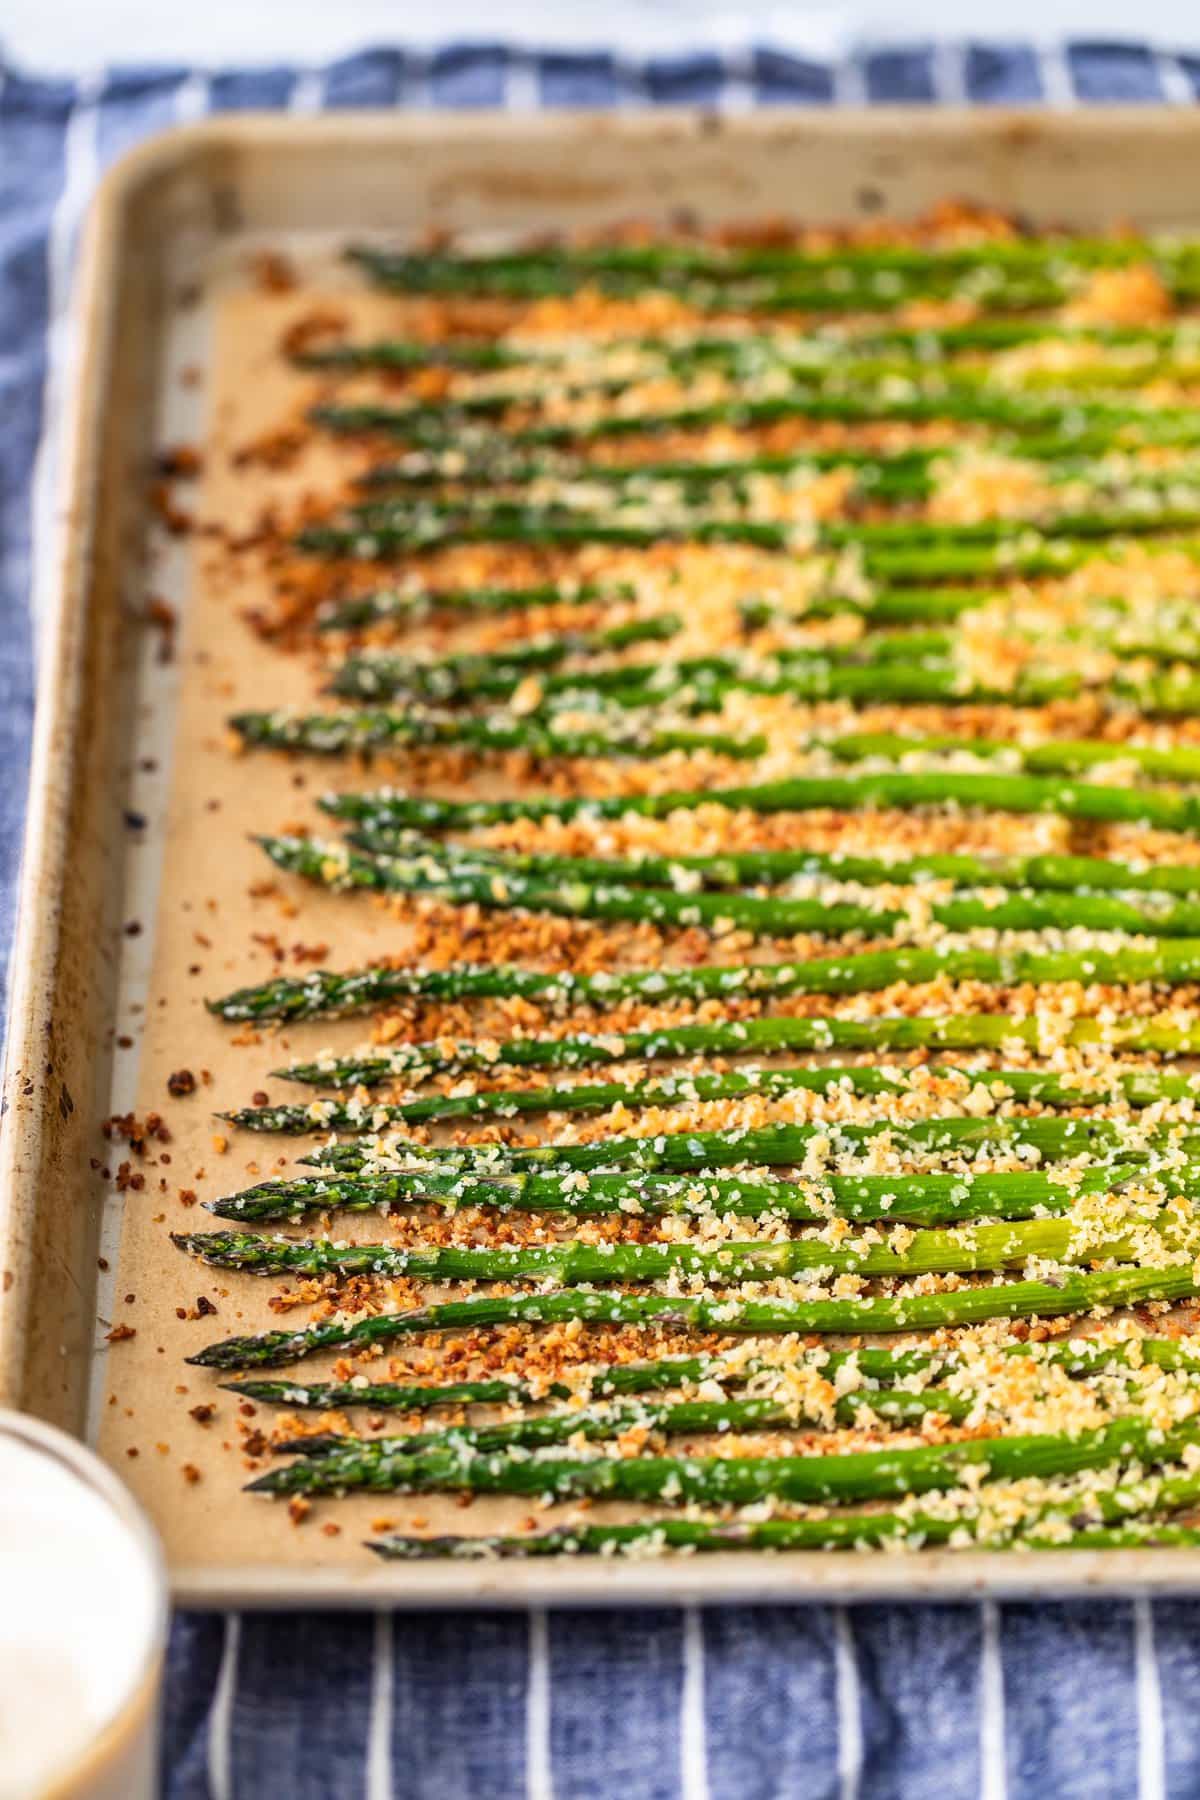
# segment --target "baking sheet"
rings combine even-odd
[[[373,1520],[465,1525],[454,1501],[379,1497],[321,1505],[298,1527],[283,1508],[242,1497],[246,1436],[270,1415],[245,1416],[227,1394],[207,1425],[189,1413],[217,1396],[212,1378],[181,1358],[213,1338],[278,1323],[265,1301],[280,1285],[224,1276],[181,1258],[167,1234],[206,1222],[185,1196],[229,1192],[273,1171],[285,1140],[224,1136],[211,1111],[244,1101],[285,1056],[362,1040],[364,1020],[304,1025],[254,1041],[209,1017],[202,998],[271,972],[274,938],[293,969],[321,941],[338,967],[402,948],[395,919],[379,907],[308,891],[298,919],[288,878],[261,892],[270,872],[247,834],[294,819],[312,823],[313,760],[232,756],[224,721],[235,709],[310,699],[314,683],[302,660],[264,651],[242,614],[263,599],[264,570],[252,551],[236,558],[205,527],[249,533],[264,502],[330,483],[335,460],[317,445],[285,470],[236,469],[221,451],[293,416],[302,390],[276,354],[280,331],[313,297],[263,293],[254,258],[264,247],[284,251],[366,323],[387,304],[355,293],[330,258],[334,234],[445,223],[492,233],[669,213],[686,203],[707,219],[779,211],[822,218],[889,207],[908,214],[953,190],[1087,227],[1127,215],[1148,226],[1179,223],[1181,183],[1160,180],[1165,157],[1186,168],[1200,141],[1190,117],[1142,113],[1059,121],[875,114],[740,121],[732,127],[691,115],[643,120],[241,120],[196,128],[141,150],[110,183],[93,219],[81,316],[89,347],[78,395],[60,612],[42,700],[0,1151],[0,1402],[20,1404],[92,1437],[145,1503],[162,1531],[178,1596],[192,1603],[520,1604],[531,1597],[602,1603],[694,1598],[782,1599],[1200,1586],[1200,1559],[1187,1552],[1044,1555],[727,1556],[656,1563],[439,1564],[381,1567],[359,1547]],[[200,528],[173,538],[146,502],[154,447],[213,443],[201,482],[171,489]],[[98,1136],[99,1120],[129,1111],[161,1114],[171,1138],[128,1160],[144,1184],[119,1188],[113,1177],[128,1152]],[[472,1532],[528,1516],[528,1502],[476,1501],[466,1517]],[[199,1078],[195,1096],[175,1100],[166,1083],[183,1066]],[[179,614],[173,633],[146,618],[159,597]]]

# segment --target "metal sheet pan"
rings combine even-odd
[[[1086,229],[1125,219],[1155,230],[1199,223],[1200,119],[1188,112],[1110,110],[1068,116],[892,112],[758,115],[734,121],[692,113],[636,117],[332,116],[310,121],[242,117],[181,130],[142,146],[107,179],[89,222],[78,301],[83,350],[72,404],[57,601],[42,677],[0,1130],[0,1404],[24,1408],[97,1442],[145,1500],[165,1534],[176,1597],[186,1604],[424,1606],[824,1600],[1200,1589],[1197,1553],[720,1556],[666,1562],[378,1565],[359,1548],[361,1509],[337,1538],[290,1529],[283,1512],[237,1499],[240,1457],[207,1455],[188,1419],[177,1357],[213,1332],[212,1321],[175,1321],[176,1303],[205,1282],[180,1268],[162,1223],[184,1181],[215,1154],[206,1104],[172,1122],[171,1176],[156,1162],[139,1192],[103,1179],[99,1121],[162,1097],[172,1056],[209,1069],[219,1095],[227,1040],[205,1015],[199,997],[247,972],[242,894],[257,864],[238,847],[255,808],[213,732],[239,677],[237,606],[205,563],[204,538],[164,538],[145,499],[150,454],[163,443],[202,443],[221,427],[222,392],[258,379],[254,342],[236,324],[253,252],[280,248],[315,268],[343,235],[433,227],[502,234],[692,211],[707,221],[777,212],[823,219],[916,211],[952,193]],[[162,630],[145,624],[147,598],[163,592],[182,608],[172,660],[164,662]],[[370,922],[356,942],[338,922],[339,958],[370,948]],[[105,1339],[113,1322],[137,1324],[137,1351]],[[198,505],[238,508],[237,494],[208,487]],[[202,930],[207,898],[230,908],[212,932]],[[253,1050],[235,1066],[240,1095],[258,1067]],[[231,1291],[223,1329],[237,1329],[241,1296]],[[180,1476],[185,1459],[202,1465],[198,1484]]]

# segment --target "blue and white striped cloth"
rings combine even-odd
[[[179,1617],[172,1637],[166,1700],[164,1790],[169,1800],[587,1800],[614,1793],[636,1800],[918,1800],[1195,1796],[1200,1790],[1200,1601],[1086,1603],[583,1613]],[[33,652],[48,596],[58,421],[73,354],[64,323],[78,225],[98,173],[139,137],[212,110],[416,106],[813,105],[896,102],[997,104],[1194,103],[1200,98],[1200,57],[1135,45],[1078,42],[1048,49],[975,43],[881,49],[833,66],[767,47],[632,60],[610,52],[532,52],[496,44],[453,45],[430,55],[373,49],[323,69],[112,69],[72,81],[31,78],[0,65],[0,701],[0,948],[9,944],[31,722]]]

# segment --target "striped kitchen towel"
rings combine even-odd
[[[582,1613],[180,1617],[172,1634],[165,1718],[164,1791],[170,1800],[510,1800],[591,1800],[611,1793],[632,1800],[729,1800],[1012,1797],[1195,1796],[1200,1786],[1200,1602],[1130,1602]],[[9,944],[32,710],[32,668],[55,527],[56,430],[73,354],[64,320],[78,226],[97,175],[114,156],[145,135],[209,111],[250,108],[718,105],[1193,103],[1200,95],[1200,57],[1129,44],[1072,43],[1049,48],[969,43],[884,48],[832,66],[767,46],[634,60],[613,51],[534,52],[499,44],[452,45],[431,54],[374,49],[322,69],[113,69],[75,80],[36,79],[0,66],[0,723],[0,942]]]

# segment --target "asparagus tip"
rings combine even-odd
[[[273,1469],[244,1485],[242,1491],[250,1493],[261,1492],[273,1495],[280,1491],[289,1471],[285,1469]]]
[[[255,1338],[235,1337],[208,1344],[184,1360],[187,1364],[195,1366],[221,1368],[236,1368],[254,1360]]]
[[[290,1455],[300,1457],[324,1455],[357,1443],[368,1443],[373,1440],[359,1438],[354,1434],[345,1434],[334,1432],[319,1432],[307,1436],[301,1433],[289,1437],[285,1436],[272,1439],[268,1447],[273,1455]]]
[[[398,1534],[390,1534],[384,1538],[363,1540],[364,1547],[384,1560],[429,1560],[440,1557],[448,1557],[460,1560],[487,1560],[505,1553],[495,1540],[448,1535],[423,1538]]]

